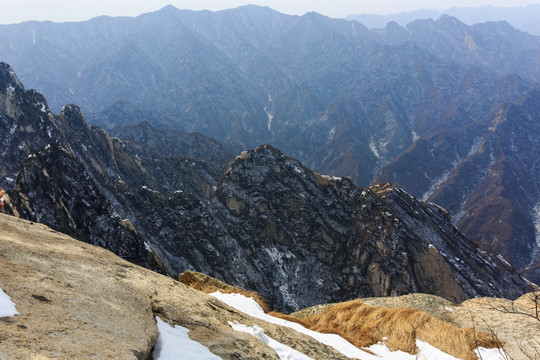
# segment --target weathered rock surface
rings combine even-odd
[[[43,96],[34,90],[25,90],[10,66],[0,62],[0,153],[2,160],[0,168],[0,185],[7,190],[15,188],[15,178],[22,161],[35,151],[51,142],[62,140],[61,132]]]
[[[130,215],[119,205],[123,202],[122,191],[129,187],[146,186],[151,190],[157,189],[165,194],[170,194],[179,189],[190,190],[203,200],[210,196],[226,166],[221,163],[176,156],[162,155],[143,145],[112,138],[101,128],[88,126],[80,109],[74,105],[66,105],[56,117],[52,114],[42,96],[34,91],[26,91],[9,65],[1,63],[0,71],[3,92],[0,90],[0,120],[2,124],[0,150],[3,160],[0,164],[0,184],[8,190],[12,201],[5,211],[31,220],[42,222],[58,230],[71,235],[80,240],[107,248],[124,258],[143,266],[166,273],[168,271],[157,255],[135,231],[128,220],[124,221]],[[176,143],[176,151],[190,152],[188,143]],[[191,137],[199,140],[199,134]]]
[[[188,193],[178,193],[168,198],[141,190],[126,192],[130,202],[138,209],[135,226],[142,229],[174,274],[187,269],[203,272],[232,284],[255,290],[268,299],[277,309],[290,311],[315,304],[351,299],[363,296],[390,296],[414,292],[434,293],[455,301],[461,301],[474,296],[493,295],[513,298],[522,294],[529,285],[504,262],[473,245],[451,223],[446,212],[435,205],[422,203],[391,184],[363,189],[358,188],[348,179],[323,176],[304,167],[300,162],[284,155],[273,147],[265,145],[239,156],[218,184],[215,195],[207,205]]]
[[[74,240],[43,225],[0,214],[0,288],[11,297],[20,315],[0,319],[0,358],[7,360],[46,359],[76,359],[103,358],[147,360],[158,335],[155,315],[170,324],[188,327],[190,338],[204,345],[223,359],[278,359],[276,353],[252,336],[234,331],[228,321],[261,326],[267,335],[315,359],[341,359],[345,358],[332,349],[292,330],[252,318],[201,292],[192,289],[172,279],[124,261],[107,250]],[[419,308],[457,326],[470,327],[489,332],[491,327],[506,344],[505,350],[515,359],[525,359],[518,348],[519,343],[526,344],[539,339],[538,321],[519,315],[502,313],[494,309],[512,305],[508,300],[483,298],[470,300],[458,305],[430,295],[417,294],[396,298],[363,299],[366,303],[390,308],[399,307]],[[531,303],[524,296],[515,302],[515,310],[532,312]],[[304,313],[316,311],[308,308]]]
[[[123,260],[106,250],[74,240],[43,225],[0,214],[0,288],[10,296],[20,314],[14,317],[0,318],[0,358],[7,360],[24,359],[75,359],[106,358],[147,360],[158,335],[154,317],[159,316],[162,320],[189,328],[191,339],[196,340],[224,359],[278,359],[274,351],[252,336],[234,331],[229,325],[228,321],[261,326],[267,335],[316,359],[339,359],[344,358],[334,350],[292,330],[254,319],[201,292],[192,289],[172,279],[139,267]]]
[[[52,224],[56,230],[72,236],[82,241],[108,249],[127,260],[153,270],[166,272],[159,259],[136,232],[125,223],[107,199],[103,196],[82,165],[74,158],[72,152],[55,143],[32,155],[22,164],[18,178],[16,196],[12,198],[12,204],[18,215],[26,219],[46,224]]]
[[[126,225],[109,200],[101,192],[97,184],[109,185],[105,180],[108,167],[97,165],[103,162],[103,154],[111,154],[111,151],[92,151],[93,148],[108,149],[111,145],[110,139],[101,129],[90,129],[81,117],[72,115],[81,113],[75,106],[65,106],[58,118],[52,115],[44,98],[34,90],[26,91],[9,65],[0,62],[0,80],[2,84],[0,94],[0,117],[2,124],[0,151],[3,160],[0,166],[0,182],[11,194],[9,203],[4,211],[35,221],[42,222],[86,242],[108,248],[124,258],[151,269],[163,272],[167,271],[157,256],[137,233]],[[85,160],[94,166],[83,166]],[[85,154],[78,158],[76,154]],[[95,136],[96,132],[102,136]]]

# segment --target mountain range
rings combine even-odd
[[[0,27],[0,213],[0,245],[0,358],[23,359],[36,355],[76,358],[105,357],[139,359],[165,356],[165,335],[180,332],[224,359],[285,357],[281,351],[317,359],[337,359],[354,356],[308,332],[321,331],[321,336],[342,336],[367,358],[399,349],[408,358],[428,356],[425,347],[466,359],[512,356],[516,359],[531,359],[538,353],[538,293],[532,293],[540,278],[540,38],[517,30],[504,21],[468,25],[449,15],[371,29],[356,21],[332,19],[313,13],[291,17],[264,7],[248,6],[219,12],[179,10],[171,6],[134,18],[102,17],[79,23],[31,22]]]
[[[445,14],[457,18],[461,21],[469,25],[487,22],[502,21],[506,21],[519,30],[535,35],[540,35],[540,5],[536,4],[517,7],[498,7],[489,5],[478,7],[451,8],[443,11],[433,10],[418,10],[387,15],[363,14],[354,14],[347,16],[347,20],[355,20],[363,24],[369,28],[384,28],[389,22],[394,21],[403,26],[405,26],[414,20],[431,18],[436,19]]]
[[[350,178],[320,175],[268,144],[243,152],[234,159],[216,142],[201,135],[159,131],[145,123],[118,131],[135,139],[121,139],[96,126],[89,126],[77,105],[65,105],[57,115],[52,114],[44,98],[34,90],[25,90],[10,65],[0,64],[0,118],[4,132],[1,141],[3,185],[8,191],[3,203],[7,213],[42,223],[83,241],[104,247],[139,265],[174,276],[186,270],[201,271],[232,284],[258,291],[276,309],[290,311],[321,303],[341,301],[363,296],[385,296],[419,292],[435,294],[454,301],[461,301],[471,297],[492,295],[514,298],[530,289],[530,284],[501,257],[479,248],[453,226],[446,211],[434,204],[421,202],[398,187],[389,183],[359,189]]]
[[[500,251],[511,263],[536,281],[538,258],[538,212],[540,196],[536,183],[537,174],[538,82],[540,78],[540,38],[517,30],[504,21],[468,25],[450,16],[411,22],[405,27],[392,22],[382,29],[370,29],[355,21],[332,19],[313,13],[291,17],[265,7],[251,6],[216,12],[179,10],[171,6],[134,18],[101,17],[79,23],[32,22],[0,26],[0,51],[3,60],[13,65],[23,82],[43,93],[55,113],[66,103],[78,104],[86,119],[131,142],[124,149],[145,162],[155,152],[160,153],[161,168],[156,174],[138,173],[138,180],[156,176],[154,188],[169,194],[183,181],[170,170],[179,166],[168,155],[181,155],[211,161],[192,163],[205,168],[203,181],[192,181],[191,186],[209,195],[234,154],[268,143],[320,173],[350,177],[357,186],[394,181],[418,199],[434,201],[449,211],[453,222],[485,249]],[[194,149],[198,140],[193,140],[187,153],[175,153],[174,144],[182,139],[181,132],[198,132],[223,144],[204,140],[200,148],[211,147],[216,157],[205,156]],[[167,153],[155,140],[168,137]],[[97,176],[105,178],[106,166]],[[166,136],[163,130],[174,131]]]

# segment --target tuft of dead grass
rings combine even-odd
[[[499,343],[492,335],[470,329],[462,329],[435,318],[420,310],[414,309],[387,309],[370,306],[357,300],[353,300],[330,307],[322,313],[311,315],[302,319],[312,330],[322,332],[337,333],[347,338],[350,342],[359,347],[368,347],[386,338],[385,344],[392,350],[401,350],[413,354],[417,354],[416,339],[422,340],[455,357],[466,360],[474,360],[478,359],[473,350],[480,346],[487,348],[498,347]]]
[[[253,298],[261,307],[266,314],[271,310],[265,299],[261,295],[254,291],[239,288],[225,283],[217,279],[201,273],[190,271],[185,271],[179,275],[179,281],[184,284],[194,289],[207,293],[212,293],[218,291],[229,294],[230,293],[236,293],[244,295],[244,296]]]
[[[195,289],[208,293],[219,291],[226,293],[239,293],[252,298],[270,315],[300,324],[309,329],[320,332],[338,334],[359,348],[365,348],[382,341],[386,337],[385,343],[393,351],[400,350],[412,354],[417,354],[416,339],[419,339],[457,358],[468,360],[475,360],[479,359],[474,352],[477,347],[495,348],[500,346],[500,341],[490,334],[470,329],[458,328],[442,320],[436,318],[421,310],[405,308],[389,309],[367,305],[358,300],[349,301],[328,307],[322,312],[299,318],[270,310],[264,299],[256,292],[238,288],[227,284],[201,273],[187,271],[179,275],[179,281]]]

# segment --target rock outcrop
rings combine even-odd
[[[459,304],[454,303],[437,296],[422,294],[414,294],[395,297],[373,298],[363,298],[358,300],[368,305],[390,309],[419,309],[439,319],[461,328],[470,328],[489,333],[495,335],[503,345],[505,351],[512,360],[527,360],[535,357],[540,348],[540,336],[539,325],[540,319],[536,313],[536,309],[539,304],[539,293],[528,293],[514,301],[489,297],[471,299]],[[326,304],[304,309],[291,315],[302,319],[310,315],[322,313],[334,304]]]
[[[105,152],[92,151],[92,146],[85,147],[89,142],[95,147],[109,148],[110,142],[108,136],[100,138],[105,141],[97,142],[85,122],[78,119],[70,113],[80,113],[76,107],[66,106],[57,118],[51,113],[44,98],[34,90],[26,91],[9,65],[0,62],[0,79],[2,83],[0,94],[0,118],[4,127],[0,134],[0,152],[2,156],[0,184],[7,189],[10,200],[4,211],[35,221],[42,222],[86,242],[104,247],[133,262],[157,271],[167,273],[166,269],[157,255],[136,232],[133,228],[129,228],[112,205],[113,198],[106,198],[100,190],[99,183],[104,189],[107,184],[104,180],[105,167],[97,167],[102,157],[96,156]],[[95,165],[85,167],[81,160]],[[103,131],[94,129],[94,133]],[[86,155],[77,157],[77,153]],[[100,179],[98,170],[102,170]]]
[[[215,195],[207,205],[187,193],[178,193],[168,198],[141,190],[128,192],[129,200],[138,210],[135,225],[140,227],[174,273],[189,269],[206,273],[232,284],[255,290],[268,299],[272,305],[281,310],[293,310],[319,303],[338,301],[364,296],[391,296],[414,292],[437,294],[454,301],[461,301],[470,297],[490,295],[514,298],[520,295],[529,285],[502,260],[474,246],[451,223],[447,213],[436,205],[418,202],[398,187],[388,184],[362,189],[355,186],[350,179],[324,176],[305,168],[300,162],[284,155],[273,147],[266,145],[241,154],[227,171],[216,188]]]
[[[188,328],[190,338],[204,345],[223,359],[278,359],[275,351],[253,336],[234,331],[228,322],[262,326],[267,335],[315,359],[340,359],[345,358],[333,349],[293,330],[261,321],[240,312],[201,292],[192,289],[170,278],[139,267],[123,260],[106,250],[74,240],[43,225],[0,214],[0,288],[11,297],[20,315],[0,319],[0,359],[19,360],[41,357],[49,359],[76,359],[103,358],[147,360],[158,336],[155,316],[171,324]]]
[[[189,337],[205,346],[213,353],[224,359],[278,359],[276,352],[255,337],[233,330],[230,323],[260,326],[268,336],[314,359],[346,359],[333,349],[291,329],[253,318],[204,293],[190,288],[170,278],[134,265],[99,247],[80,242],[40,224],[0,214],[0,288],[14,301],[18,315],[0,318],[0,358],[7,360],[24,360],[32,358],[57,359],[76,359],[103,358],[148,360],[158,335],[155,316],[172,325],[179,325],[189,329]],[[528,294],[514,303],[506,300],[485,298],[470,300],[458,306],[439,297],[417,294],[398,298],[362,299],[367,303],[390,308],[397,307],[419,308],[434,316],[458,326],[480,329],[489,332],[493,330],[507,345],[505,349],[513,359],[525,359],[519,348],[520,344],[532,346],[528,350],[534,350],[534,339],[539,340],[538,321],[522,315],[505,313],[496,310],[503,307],[529,313],[534,310]],[[306,309],[303,314],[316,312],[318,309]]]

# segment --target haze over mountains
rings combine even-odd
[[[337,276],[334,296],[358,296],[351,288],[379,295],[388,291],[438,291],[424,287],[423,277],[432,270],[394,273],[396,262],[415,264],[418,257],[431,255],[453,269],[443,284],[451,287],[456,298],[501,292],[508,285],[466,287],[467,280],[453,282],[482,263],[479,278],[495,280],[497,271],[511,271],[496,257],[493,266],[483,263],[479,251],[444,219],[444,211],[405,196],[398,187],[386,186],[387,191],[368,190],[372,200],[362,200],[357,186],[393,181],[421,200],[433,201],[447,209],[453,222],[487,250],[495,250],[537,282],[539,278],[540,201],[539,170],[540,38],[515,29],[506,22],[491,22],[469,26],[446,14],[435,20],[416,20],[403,27],[393,23],[374,31],[355,21],[331,19],[312,12],[302,16],[286,16],[267,7],[249,6],[218,12],[179,10],[170,6],[135,18],[101,17],[79,23],[31,22],[0,27],[0,53],[26,86],[44,93],[26,92],[9,67],[4,65],[2,154],[13,158],[3,164],[0,186],[12,191],[13,207],[26,218],[48,221],[64,232],[122,253],[122,246],[107,243],[81,216],[96,203],[111,232],[123,234],[140,252],[134,255],[142,265],[173,273],[192,267],[240,284],[262,268],[276,278],[250,282],[282,308],[289,309],[327,300],[328,283]],[[390,228],[395,217],[408,231],[378,235],[386,247],[396,239],[418,238],[422,254],[409,254],[382,266],[372,252],[364,257],[336,259],[335,253],[349,254],[349,246],[370,231]],[[307,252],[331,275],[321,284],[321,299],[299,294],[300,285],[285,283],[285,276]],[[272,248],[247,247],[254,254],[269,253],[278,258],[274,265],[255,262],[234,273],[222,267],[221,254],[245,252],[248,239],[263,237],[278,243]],[[71,169],[85,169],[89,176],[67,171],[71,179],[56,178],[58,162]],[[319,178],[283,153],[298,159],[307,167],[341,178]],[[452,248],[437,256],[429,252],[436,232],[439,246]],[[315,239],[310,248],[287,248],[302,237]],[[289,209],[267,207],[283,197],[290,199]],[[367,216],[374,228],[359,229],[356,220]],[[64,181],[81,189],[77,194],[61,191]],[[455,255],[465,263],[449,263],[456,246],[466,253]],[[381,278],[366,280],[360,269],[370,269]],[[377,208],[376,215],[364,214],[363,205]],[[231,165],[231,160],[243,150],[252,150]],[[306,205],[300,194],[317,199]],[[207,246],[211,239],[220,239],[222,245]],[[305,220],[289,219],[291,211]],[[386,209],[392,216],[377,219]],[[108,130],[86,125],[87,120]],[[290,300],[291,290],[300,300]],[[48,184],[41,192],[32,189]],[[275,177],[271,171],[288,175]]]
[[[492,21],[506,21],[519,30],[535,35],[540,35],[540,5],[536,4],[518,7],[496,7],[491,5],[479,7],[454,7],[443,11],[433,10],[417,10],[413,11],[396,13],[388,15],[364,14],[352,14],[346,17],[346,19],[360,22],[369,28],[384,28],[389,22],[394,21],[403,26],[405,26],[414,20],[431,18],[436,19],[444,14],[455,17],[468,25],[472,25]]]
[[[503,253],[518,269],[536,267],[540,192],[538,188],[538,92],[535,88],[540,76],[540,38],[517,30],[505,22],[491,22],[469,26],[445,14],[436,20],[416,20],[404,27],[391,23],[383,29],[369,30],[359,22],[331,19],[315,13],[291,17],[263,7],[249,6],[218,12],[183,11],[170,6],[135,18],[96,18],[86,22],[61,24],[33,22],[0,27],[0,54],[13,66],[24,83],[43,92],[54,112],[69,102],[79,105],[92,123],[111,129],[117,126],[131,127],[144,120],[147,128],[124,133],[140,143],[142,133],[155,130],[196,131],[224,143],[214,162],[267,142],[321,173],[350,176],[355,184],[365,186],[375,182],[394,181],[419,198],[436,202],[445,208],[473,240]],[[215,180],[219,172],[209,170]]]

